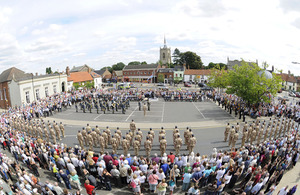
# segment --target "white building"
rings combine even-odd
[[[184,72],[184,77],[183,81],[185,82],[189,82],[190,81],[198,83],[199,82],[204,83],[208,82],[208,78],[210,74],[210,70],[205,70],[199,69],[201,70],[195,69],[186,69]]]
[[[9,90],[11,101],[11,106],[19,106],[28,104],[46,97],[59,93],[63,92],[67,90],[67,74],[55,74],[41,75],[35,76],[32,74],[26,74],[26,76],[17,80],[13,78],[8,84],[9,86]]]

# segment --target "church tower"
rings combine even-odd
[[[160,65],[164,65],[171,64],[171,48],[168,48],[166,44],[166,40],[164,36],[164,47],[160,47],[160,61],[162,64]]]

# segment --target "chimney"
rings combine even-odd
[[[274,71],[274,66],[272,66],[272,74]]]
[[[70,74],[70,70],[68,65],[66,68],[66,73],[68,77]]]
[[[229,57],[227,57],[227,64],[229,61]]]
[[[288,70],[288,76],[290,76],[290,70]]]
[[[38,76],[38,73],[36,71],[35,75]]]

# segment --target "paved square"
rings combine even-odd
[[[57,113],[54,117],[59,119],[61,118],[65,119],[74,120],[108,122],[130,122],[132,119],[139,123],[168,123],[191,122],[196,122],[210,120],[229,120],[233,119],[233,117],[214,103],[210,101],[200,102],[166,102],[160,99],[159,100],[151,102],[150,111],[147,111],[145,117],[143,110],[139,111],[137,102],[131,102],[128,110],[123,115],[120,111],[113,114],[109,111],[104,115],[100,110],[98,115],[95,109],[90,113],[84,113],[80,110],[76,114],[74,107],[66,111],[61,113]]]

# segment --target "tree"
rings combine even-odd
[[[138,61],[131,61],[133,62],[129,62],[128,65],[138,65],[142,64]]]
[[[186,66],[190,69],[201,69],[203,66],[203,62],[201,60],[200,55],[199,57],[196,53],[189,51],[185,52],[180,54],[180,63],[182,66],[185,62],[186,64]]]
[[[220,66],[218,63],[213,69],[212,67],[210,74],[208,78],[208,84],[209,86],[214,88],[218,88],[220,92],[220,89],[222,89],[226,88],[228,86],[228,82],[227,78],[228,74],[223,65],[223,68],[220,68]]]
[[[112,73],[112,67],[109,66],[101,68],[101,70],[105,70],[107,68],[110,73]]]
[[[159,73],[157,78],[158,82],[163,83],[164,83],[164,75],[161,73]]]
[[[142,63],[141,61],[141,65],[146,64],[147,66],[147,62],[145,61],[143,61]]]
[[[94,87],[94,81],[91,82],[87,81],[84,86],[88,89],[90,89]]]
[[[180,64],[180,60],[181,54],[179,49],[177,48],[175,48],[175,49],[172,56],[174,65],[179,65]]]
[[[120,70],[124,70],[123,69],[125,66],[126,65],[122,62],[118,62],[120,63],[115,64],[112,66],[112,70],[116,71]]]
[[[52,74],[52,70],[51,67],[46,67],[46,74]]]
[[[218,68],[221,69],[225,68],[226,71],[227,69],[227,65],[223,63],[215,63],[211,62],[208,64],[209,65],[204,68],[207,69],[212,69],[216,67],[220,67]]]
[[[256,104],[263,101],[270,102],[270,95],[275,96],[281,86],[281,78],[274,73],[272,74],[273,78],[267,79],[263,69],[259,68],[257,64],[253,63],[250,65],[242,59],[241,66],[235,65],[232,71],[229,71],[226,77],[226,81],[228,81],[227,85],[228,85],[226,92],[230,94],[235,94],[240,97],[250,105]]]
[[[80,86],[79,83],[73,83],[73,86],[77,91]]]

